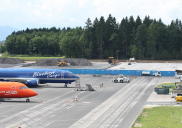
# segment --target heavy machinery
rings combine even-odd
[[[108,63],[112,65],[116,65],[116,59],[113,58],[115,57],[108,57]],[[118,60],[117,64],[119,62]]]
[[[112,64],[112,62],[114,59],[114,57],[108,57],[108,63],[111,64]]]
[[[67,63],[63,60],[62,59],[60,63],[59,61],[57,65],[60,66],[67,66]]]
[[[178,94],[175,98],[176,100],[176,102],[182,102],[182,94]]]

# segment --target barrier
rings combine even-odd
[[[111,70],[105,70],[105,75],[111,75]]]
[[[75,74],[89,74],[104,75],[117,75],[121,74],[126,75],[135,75],[140,76],[142,75],[142,71],[144,70],[110,70],[106,69],[108,70],[104,69],[60,69],[63,70],[69,71]],[[159,71],[161,72],[161,76],[174,76],[175,72],[176,71]],[[151,72],[150,70],[150,76],[151,76],[157,71],[152,70]]]
[[[161,71],[161,75],[164,76],[174,76],[175,72],[176,71]]]
[[[136,70],[135,73],[135,74],[139,76],[142,75],[140,70]]]

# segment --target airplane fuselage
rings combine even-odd
[[[63,70],[51,69],[0,69],[0,80],[5,81],[16,81],[26,83],[30,83],[30,84],[34,82],[39,82],[36,84],[53,83],[63,83],[67,84],[73,82],[80,78],[77,76],[72,74],[71,72]]]
[[[30,89],[25,85],[21,83],[15,82],[0,82],[0,98],[25,98],[32,97],[38,95],[37,93]]]

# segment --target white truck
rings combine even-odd
[[[135,61],[135,60],[134,56],[133,58],[128,59],[131,61]]]
[[[157,71],[154,73],[153,72],[153,76],[161,76],[161,72]]]
[[[131,80],[127,77],[122,76],[124,75],[120,75],[117,77],[113,77],[113,78],[112,82],[116,83],[120,82],[121,83],[127,82],[128,84],[130,81]]]
[[[182,75],[181,74],[177,74],[177,73],[176,71],[174,77],[177,79],[181,79],[182,77]]]
[[[150,71],[149,71],[145,70],[147,71],[142,71],[142,75],[150,76]]]

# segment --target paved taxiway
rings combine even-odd
[[[81,80],[81,84],[83,87],[87,83],[91,83],[96,90],[97,91],[74,91],[75,82],[73,83],[66,88],[63,88],[65,84],[49,84],[49,86],[45,85],[43,87],[35,88],[31,88],[39,94],[38,96],[30,98],[30,103],[25,102],[25,99],[13,99],[12,101],[0,102],[0,127],[12,128],[16,127],[27,128],[45,128],[43,127],[52,128],[69,128],[67,127],[76,128],[84,128],[89,127],[91,128],[102,127],[106,128],[115,127],[129,128],[138,115],[154,88],[161,78],[160,77],[142,76],[129,76],[132,81],[129,83],[112,83],[111,80],[114,77],[109,75],[108,76],[104,75],[101,77],[94,77],[90,75],[80,75]],[[78,97],[78,101],[73,101],[75,97]],[[103,82],[104,87],[100,87]]]

